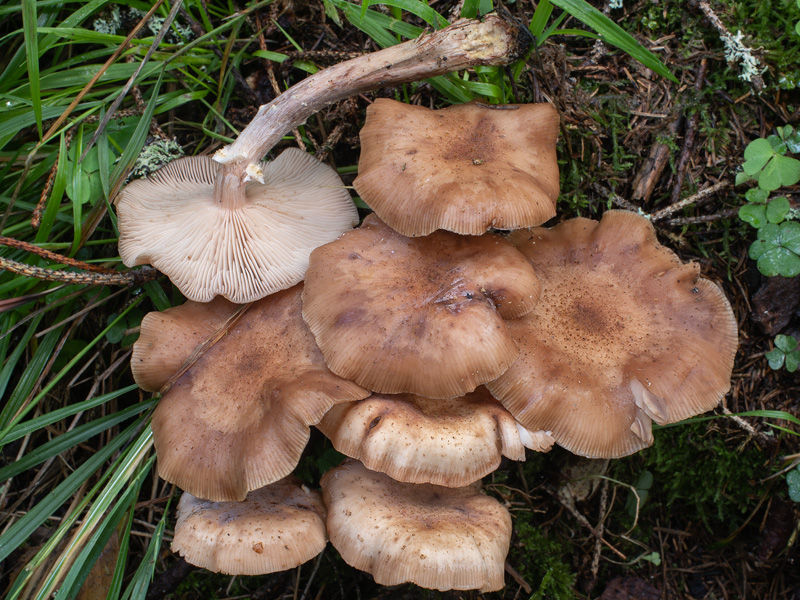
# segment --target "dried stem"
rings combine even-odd
[[[48,281],[54,281],[72,284],[97,285],[130,285],[141,284],[158,276],[158,270],[146,267],[140,270],[123,272],[103,273],[93,272],[83,273],[43,268],[29,265],[0,257],[0,268],[22,275]]]
[[[332,66],[304,79],[268,104],[261,106],[257,114],[233,144],[218,151],[214,159],[223,164],[236,163],[236,170],[244,179],[246,168],[256,164],[287,133],[327,105],[360,93],[384,86],[418,80],[478,65],[503,65],[515,60],[527,49],[528,38],[513,24],[495,15],[489,15],[482,21],[462,19],[441,30],[395,46]]]

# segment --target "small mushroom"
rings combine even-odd
[[[395,480],[411,483],[429,483],[450,487],[466,486],[489,474],[499,466],[502,456],[519,461],[525,461],[525,444],[539,451],[549,451],[553,440],[544,432],[527,432],[514,419],[482,386],[475,391],[460,398],[438,400],[409,395],[387,395],[375,394],[364,400],[340,404],[331,408],[317,426],[328,437],[339,452],[361,461],[369,469],[387,474]]]
[[[328,512],[327,526],[330,540],[346,562],[355,568],[371,573],[378,584],[389,585],[412,582],[425,588],[441,590],[479,589],[484,592],[500,590],[504,584],[504,562],[509,549],[512,524],[509,513],[498,501],[482,494],[477,485],[458,488],[448,488],[427,484],[400,483],[383,474],[370,471],[357,461],[348,460],[323,476],[321,483]]]
[[[513,232],[509,240],[530,260],[542,282],[541,300],[530,314],[507,323],[510,332],[520,349],[520,357],[511,368],[486,386],[527,429],[552,431],[555,442],[576,454],[596,458],[612,458],[627,455],[652,444],[651,421],[662,425],[679,421],[714,408],[728,390],[737,344],[737,325],[729,303],[717,285],[700,277],[697,264],[683,264],[673,252],[658,244],[653,227],[647,219],[626,211],[607,211],[600,222],[581,218],[571,220],[551,229],[540,228]]]
[[[383,221],[398,232],[408,236],[428,235],[439,228],[463,234],[479,235],[491,228],[514,229],[539,225],[553,217],[559,190],[559,171],[555,156],[560,117],[552,104],[490,105],[472,103],[436,110],[379,98],[368,108],[365,125],[361,132],[361,151],[358,176],[354,182],[354,188]]]
[[[305,563],[323,550],[327,542],[325,527],[326,512],[320,493],[301,486],[300,481],[291,476],[251,492],[243,502],[215,502],[199,499],[188,493],[182,494],[178,507],[172,550],[185,558],[188,563],[212,571],[232,575],[259,575],[290,569]]]
[[[410,393],[430,398],[445,398],[463,395],[504,372],[517,356],[516,346],[507,334],[504,318],[515,318],[532,310],[540,291],[533,268],[504,238],[490,234],[478,237],[466,237],[440,231],[423,238],[407,238],[390,229],[372,214],[357,228],[313,252],[303,294],[303,314],[332,372],[379,393]]]
[[[195,496],[215,501],[243,500],[248,492],[284,477],[294,469],[310,435],[309,426],[318,423],[326,411],[336,403],[364,398],[369,392],[329,372],[300,313],[300,285],[254,303],[180,376],[163,396],[153,415],[152,425],[160,475]],[[161,338],[156,342],[148,342],[170,346],[171,337]],[[229,315],[241,308],[229,303]],[[164,352],[152,352],[149,356],[158,357]]]

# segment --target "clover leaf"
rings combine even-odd
[[[766,206],[762,204],[748,204],[739,208],[738,215],[741,220],[748,223],[759,230],[767,224]]]
[[[770,367],[774,370],[780,369],[783,365],[788,372],[795,372],[800,365],[800,349],[797,348],[798,342],[793,336],[777,335],[775,339],[775,347],[764,354],[767,359]]]
[[[770,276],[781,275],[785,277],[793,277],[800,274],[800,223],[793,221],[789,221],[779,224],[769,223],[758,230],[758,239],[750,246],[749,255],[751,259],[756,260],[759,271],[765,275]]]
[[[766,217],[769,222],[777,224],[783,222],[791,207],[787,198],[783,197],[778,197],[769,202],[766,207]]]
[[[771,144],[765,139],[759,138],[749,143],[744,152],[745,161],[742,166],[743,170],[747,175],[754,176],[765,167],[768,161],[776,154]]]
[[[786,186],[795,185],[800,179],[800,161],[784,155],[788,147],[786,142],[778,136],[770,136],[769,139],[760,138],[753,141],[747,146],[744,153],[745,161],[742,165],[743,171],[746,175],[757,180],[760,188],[770,191]],[[795,141],[793,132],[787,134],[787,138],[791,139],[793,147]]]

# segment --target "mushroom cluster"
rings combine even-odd
[[[256,174],[265,184],[229,182],[237,203],[230,215],[215,201],[202,210],[178,200],[178,220],[191,221],[201,212],[213,213],[220,239],[237,232],[239,249],[231,252],[195,239],[180,243],[175,261],[189,266],[209,284],[179,283],[191,300],[184,305],[146,316],[131,362],[139,386],[164,394],[152,419],[159,475],[183,488],[173,548],[194,564],[232,574],[265,573],[294,567],[321,552],[328,536],[345,561],[387,585],[408,582],[437,589],[501,589],[512,524],[505,506],[480,492],[480,480],[498,467],[503,457],[524,461],[527,449],[546,453],[555,443],[583,457],[624,457],[652,443],[652,422],[665,425],[711,409],[727,391],[737,343],[736,321],[721,290],[657,242],[652,224],[637,214],[608,210],[600,222],[574,218],[548,230],[540,225],[554,216],[559,183],[556,159],[558,112],[549,104],[492,106],[476,103],[435,110],[380,99],[368,109],[355,188],[374,211],[356,230],[348,194],[332,179],[321,187],[336,187],[337,225],[277,257],[260,249],[274,235],[243,220],[265,209],[260,194],[286,188],[272,166],[285,161],[304,164],[308,174],[320,168],[300,152],[288,151]],[[349,459],[322,476],[322,496],[292,477],[314,425]],[[162,186],[167,172],[129,190],[120,205],[120,214],[149,209],[149,200],[129,200],[147,185]],[[220,180],[212,180],[209,160],[192,163],[208,198],[218,198]],[[131,261],[160,261],[154,248],[139,248],[132,233],[122,250]],[[283,218],[296,211],[282,194],[271,200]],[[269,275],[285,262],[293,264],[290,277]],[[259,272],[258,285],[245,284],[245,274]]]

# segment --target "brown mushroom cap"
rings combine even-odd
[[[461,487],[477,481],[497,468],[503,456],[520,461],[525,460],[525,447],[520,438],[520,428],[512,416],[481,386],[476,391],[459,398],[434,400],[412,395],[373,395],[366,399],[332,407],[317,426],[330,439],[337,450],[364,463],[367,468],[387,474],[395,480],[411,483],[429,483],[451,487]]]
[[[348,193],[334,170],[299,149],[287,149],[276,160],[262,165],[264,184],[253,181],[247,184],[243,206],[233,208],[213,200],[218,166],[209,156],[189,157],[170,163],[147,179],[133,181],[124,188],[118,202],[120,236],[119,245],[120,256],[127,266],[150,264],[165,273],[188,299],[206,303],[218,294],[238,304],[249,302],[294,285],[303,279],[311,250],[335,238],[358,223],[357,212]]]
[[[511,532],[511,519],[507,510],[496,500],[480,493],[477,485],[460,488],[448,488],[427,484],[411,484],[394,481],[387,475],[370,471],[356,461],[348,460],[340,466],[326,473],[321,480],[328,516],[327,524],[330,541],[348,564],[358,569],[371,573],[378,584],[389,585],[411,582],[426,588],[441,590],[460,589],[479,589],[484,592],[499,590],[504,586],[504,563],[509,548]]]
[[[187,492],[182,495],[178,507],[172,550],[180,554],[190,564],[216,572],[232,575],[260,575],[293,568],[311,559],[323,550],[327,542],[325,527],[326,511],[319,492],[310,490],[293,477],[288,477],[264,487],[250,492],[243,502],[213,502],[196,498]]]
[[[303,314],[332,372],[379,393],[410,393],[430,398],[444,398],[462,395],[503,373],[517,356],[517,349],[507,333],[503,317],[513,318],[532,310],[540,290],[533,269],[519,252],[499,236],[464,237],[441,231],[420,239],[400,236],[372,214],[357,228],[313,252],[303,292]]]
[[[599,222],[576,218],[553,228],[513,232],[510,240],[529,258],[543,283],[541,298],[533,312],[507,324],[520,349],[520,358],[508,371],[486,386],[526,428],[551,430],[557,443],[574,453],[595,458],[624,456],[652,444],[651,420],[663,424],[679,421],[713,408],[730,388],[730,378],[737,345],[737,324],[727,299],[715,284],[700,277],[697,264],[683,264],[673,252],[657,243],[653,227],[645,218],[626,211],[608,211]]]
[[[139,337],[133,348],[131,360],[131,369],[136,383],[143,389],[153,392],[159,391],[173,375],[177,373],[196,350],[219,330],[233,313],[231,304],[220,297],[209,303],[187,302],[182,306],[148,313],[142,320]]]
[[[196,496],[217,501],[243,500],[248,492],[285,477],[296,465],[309,437],[309,426],[317,423],[328,409],[336,403],[364,398],[369,392],[330,373],[300,314],[300,285],[255,303],[165,393],[154,413],[152,424],[160,476]],[[230,305],[231,313],[238,307]]]
[[[367,110],[367,119],[360,135],[362,149],[359,162],[359,173],[353,185],[362,198],[390,227],[407,236],[427,235],[439,228],[463,234],[480,235],[490,228],[511,229],[540,225],[555,215],[555,206],[559,191],[559,172],[556,160],[556,144],[559,127],[558,113],[552,104],[505,105],[494,106],[472,103],[436,110],[379,98]]]

